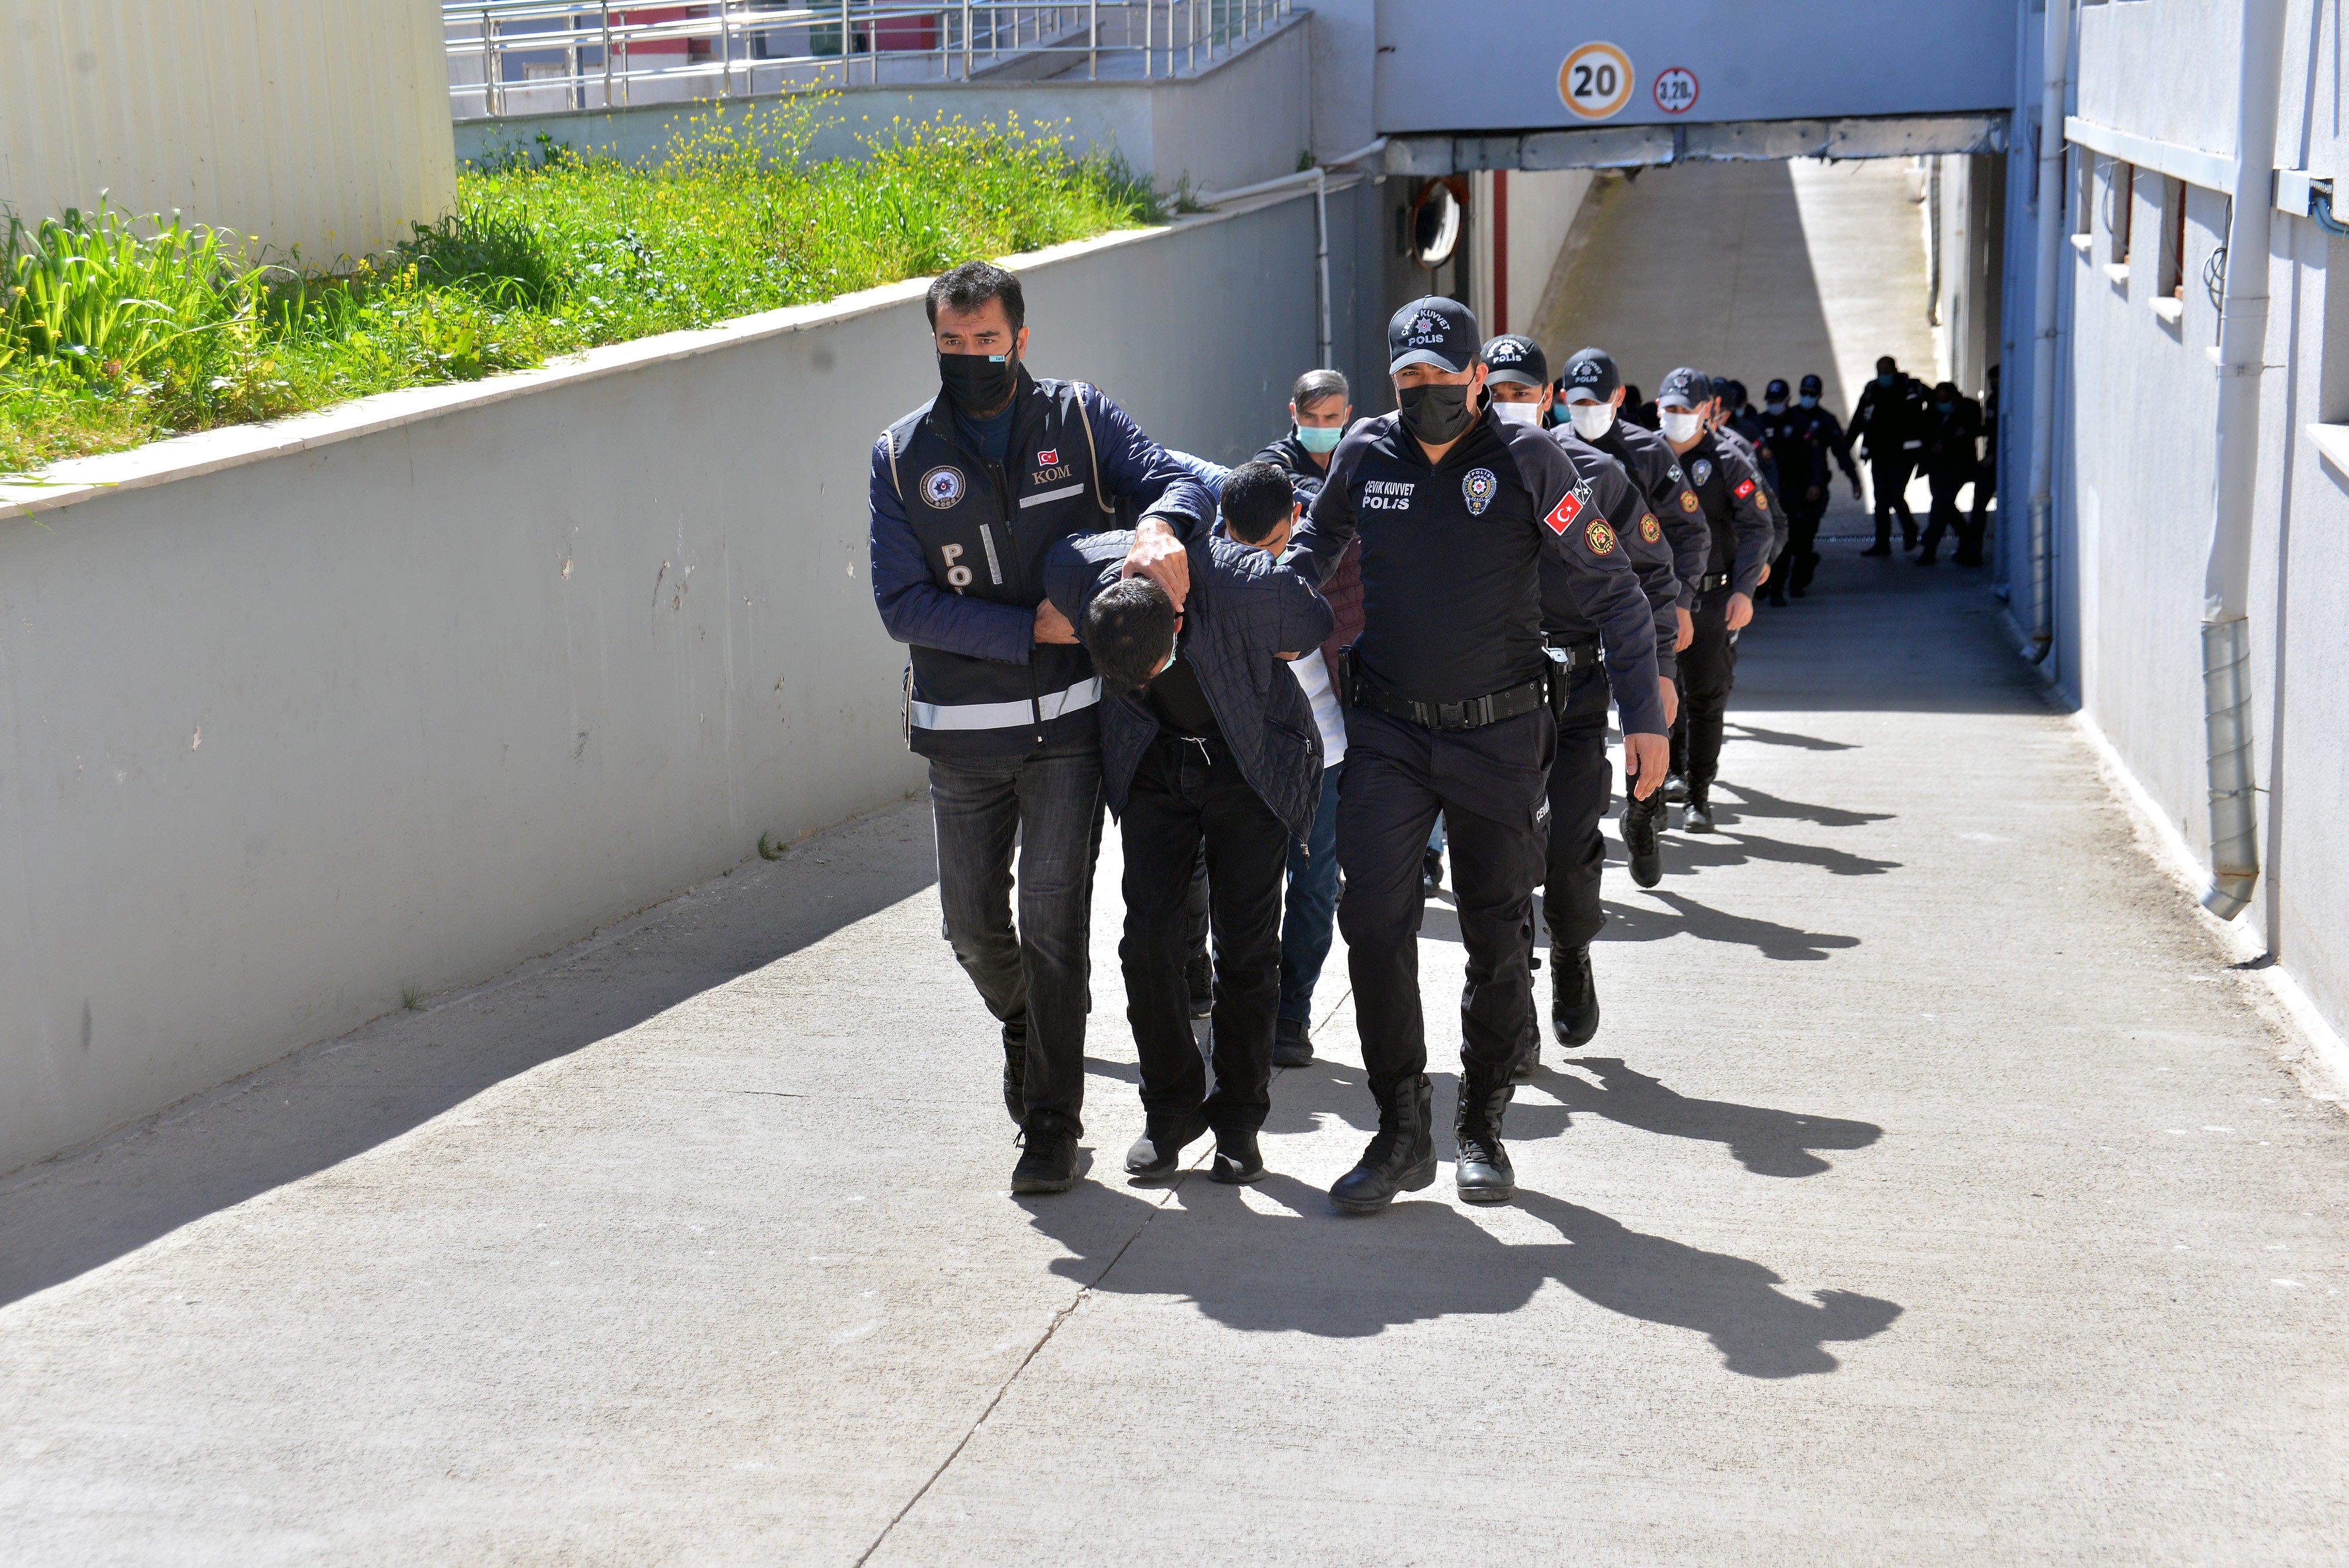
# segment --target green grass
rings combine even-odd
[[[952,265],[1163,220],[1162,200],[1113,161],[1072,155],[1060,138],[1019,124],[896,126],[859,161],[807,162],[804,152],[823,121],[823,99],[786,99],[743,121],[709,116],[667,161],[650,169],[577,157],[552,142],[460,174],[456,210],[385,254],[330,275],[247,254],[237,237],[173,217],[136,219],[106,206],[31,224],[10,216],[0,247],[0,472],[28,472],[59,458],[124,448],[171,434],[282,416],[380,390],[480,378],[589,348],[826,298]]]

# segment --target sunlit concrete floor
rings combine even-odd
[[[1336,1217],[1322,1198],[1371,1126],[1340,948],[1319,992],[1321,1061],[1278,1078],[1263,1186],[1130,1188],[1117,1168],[1141,1121],[1116,964],[1116,835],[1100,874],[1086,1183],[1067,1197],[1013,1201],[992,1030],[941,940],[926,815],[915,802],[747,867],[550,962],[333,1042],[0,1187],[0,1562],[16,1563],[2322,1563],[2349,1558],[2349,1127],[2279,1065],[2288,1044],[2003,639],[1979,574],[1863,559],[1840,501],[1817,593],[1764,618],[1745,640],[1715,837],[1671,839],[1664,886],[1643,894],[1610,864],[1599,1040],[1546,1064],[1510,1113],[1519,1201],[1472,1210],[1438,1187],[1366,1220]],[[1461,955],[1447,903],[1428,909],[1422,975],[1447,1125]]]

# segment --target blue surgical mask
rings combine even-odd
[[[1878,384],[1889,389],[1894,383],[1897,377],[1892,373],[1887,372],[1879,374],[1877,379]]]
[[[1765,409],[1768,413],[1775,416],[1785,412],[1785,405],[1783,400],[1775,400],[1765,403]]]
[[[1295,428],[1299,443],[1310,453],[1322,454],[1330,452],[1339,444],[1345,432],[1339,427],[1310,427],[1299,425]]]
[[[1937,410],[1945,414],[1951,411],[1954,405],[1948,402],[1936,402]]]
[[[1808,394],[1804,394],[1798,400],[1800,406],[1806,409],[1816,408],[1819,400],[1816,395]]]

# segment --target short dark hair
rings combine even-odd
[[[1268,537],[1293,514],[1295,503],[1291,478],[1285,470],[1269,462],[1253,461],[1231,470],[1226,478],[1220,498],[1221,519],[1228,536],[1243,543],[1257,544]]]
[[[1299,411],[1308,411],[1317,403],[1334,398],[1342,404],[1350,401],[1350,388],[1345,376],[1333,369],[1317,369],[1307,371],[1299,378],[1293,386],[1290,400]]]
[[[1122,695],[1142,686],[1166,662],[1174,640],[1175,609],[1165,589],[1151,578],[1139,575],[1120,580],[1099,592],[1086,608],[1081,635],[1109,696]]]
[[[935,331],[941,304],[965,313],[976,310],[990,299],[1000,299],[1010,327],[1015,334],[1024,327],[1024,296],[1019,277],[1009,271],[985,261],[976,260],[957,265],[934,278],[925,297],[928,323]]]

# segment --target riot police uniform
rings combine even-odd
[[[1675,772],[1687,782],[1688,826],[1693,831],[1711,831],[1710,785],[1717,774],[1726,704],[1733,683],[1737,635],[1727,627],[1729,602],[1735,594],[1754,595],[1777,538],[1775,524],[1758,473],[1735,443],[1723,441],[1717,433],[1702,435],[1679,459],[1713,540],[1693,608],[1695,637],[1679,657],[1682,708],[1674,732]],[[1659,404],[1677,400],[1699,406],[1710,394],[1702,373],[1684,369],[1672,371],[1659,392]]]
[[[1331,1196],[1340,1209],[1368,1212],[1434,1179],[1417,939],[1424,905],[1420,855],[1437,812],[1447,817],[1458,921],[1466,955],[1458,1137],[1463,1197],[1493,1201],[1515,1190],[1498,1134],[1533,1005],[1526,935],[1533,890],[1543,872],[1557,722],[1541,630],[1541,560],[1557,559],[1578,602],[1601,634],[1627,731],[1661,734],[1651,607],[1607,513],[1620,504],[1621,474],[1594,465],[1588,473],[1547,432],[1470,409],[1457,424],[1459,386],[1404,387],[1402,411],[1361,421],[1338,448],[1326,482],[1291,542],[1324,579],[1360,533],[1365,625],[1347,660],[1347,761],[1340,784],[1337,852],[1347,882],[1340,907],[1368,1083],[1380,1108],[1380,1131]],[[1389,324],[1391,376],[1422,362],[1455,373],[1470,369],[1479,347],[1473,317],[1454,301],[1430,297],[1404,306]],[[1461,431],[1432,466],[1413,428]]]
[[[1866,555],[1889,556],[1891,524],[1897,514],[1901,528],[1904,549],[1915,547],[1919,530],[1904,494],[1922,448],[1923,387],[1902,374],[1888,359],[1879,361],[1879,375],[1862,390],[1847,428],[1850,438],[1864,441],[1873,494],[1876,540]]]
[[[1785,594],[1805,597],[1819,559],[1815,545],[1832,482],[1832,463],[1839,463],[1856,491],[1859,483],[1839,421],[1818,404],[1821,379],[1813,373],[1801,378],[1800,401],[1787,405],[1785,382],[1774,379],[1766,389],[1763,430],[1779,465],[1781,499],[1788,532],[1788,547],[1768,585],[1772,603],[1781,603]]]

